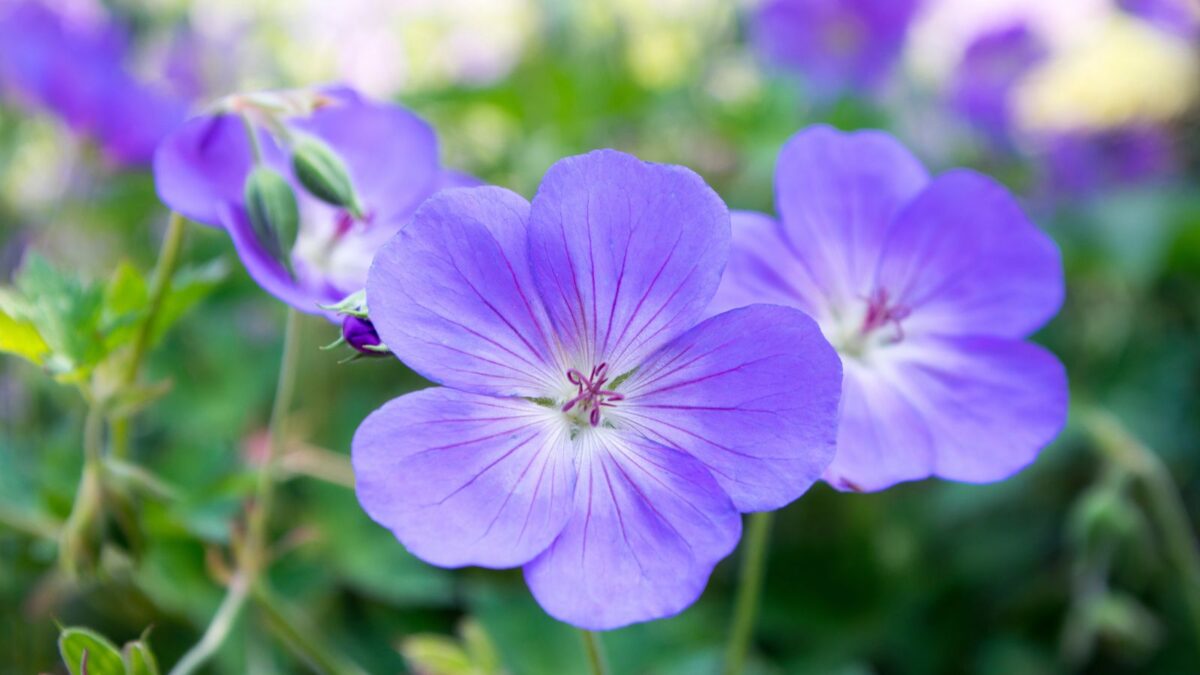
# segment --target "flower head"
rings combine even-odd
[[[399,229],[423,200],[441,187],[474,183],[439,167],[436,138],[427,124],[401,107],[369,101],[348,88],[236,95],[219,103],[214,111],[189,120],[167,138],[156,153],[154,171],[159,195],[171,208],[196,221],[227,229],[248,272],[264,289],[301,311],[317,313],[319,304],[332,304],[363,287],[374,252]],[[256,165],[270,170],[266,177],[282,175],[292,189],[299,216],[298,232],[279,243],[265,236],[246,200],[246,183]],[[314,183],[330,165],[309,160],[315,147],[317,160],[331,160],[350,184],[336,187],[353,190],[357,204],[338,204]]]
[[[758,9],[752,20],[752,37],[759,51],[770,61],[780,66],[801,72],[818,93],[837,94],[849,90],[871,90],[883,84],[898,59],[911,21],[918,7],[918,0],[769,0]]]
[[[169,91],[157,89],[139,80],[127,68],[129,37],[105,16],[77,16],[66,8],[32,0],[23,0],[0,7],[0,96],[58,115],[75,133],[95,141],[107,160],[119,165],[147,165],[159,141],[185,117],[187,102]]]
[[[1001,480],[1029,464],[1062,427],[1066,417],[1067,382],[1057,358],[1024,339],[1056,313],[1063,296],[1062,270],[1057,245],[1031,223],[1004,187],[981,174],[959,169],[931,179],[917,160],[891,137],[879,132],[844,133],[819,126],[796,135],[781,151],[776,171],[776,198],[780,220],[756,213],[735,213],[730,265],[714,304],[714,311],[762,301],[797,307],[813,315],[842,357],[845,377],[837,455],[824,478],[839,489],[878,490],[902,481],[934,476],[970,482]]]
[[[817,479],[833,455],[841,375],[836,355],[809,316],[785,307],[750,306],[696,323],[715,292],[728,254],[729,214],[718,196],[695,174],[680,167],[650,164],[611,150],[561,160],[549,169],[532,204],[510,191],[488,187],[445,191],[429,200],[376,257],[367,282],[367,297],[374,326],[390,349],[417,372],[443,386],[398,397],[366,418],[353,440],[357,494],[366,511],[420,558],[441,566],[521,567],[537,600],[553,616],[582,627],[605,629],[675,614],[698,598],[714,565],[732,550],[740,534],[739,511],[775,509],[795,499]]]

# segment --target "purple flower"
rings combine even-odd
[[[1185,39],[1193,40],[1200,36],[1200,7],[1195,4],[1194,0],[1120,0],[1119,6],[1127,12],[1151,23],[1160,29],[1177,35]]]
[[[732,257],[712,311],[761,301],[800,308],[815,317],[842,357],[845,377],[837,455],[824,478],[838,489],[878,490],[903,481],[935,476],[971,483],[1003,479],[1029,464],[1062,427],[1066,416],[1067,386],[1064,370],[1054,355],[1024,339],[1056,313],[1063,296],[1062,270],[1057,245],[1031,223],[1004,187],[983,175],[959,169],[931,179],[918,161],[891,137],[880,132],[843,133],[819,126],[796,135],[782,149],[776,171],[776,199],[780,220],[756,213],[734,213]]]
[[[148,164],[158,142],[185,117],[187,103],[169,92],[151,87],[135,78],[124,66],[129,48],[127,37],[119,27],[105,21],[87,21],[59,12],[40,2],[22,1],[0,8],[0,96],[55,113],[75,132],[96,142],[107,159],[119,165]]]
[[[159,196],[168,206],[195,221],[227,229],[248,272],[266,291],[303,312],[319,313],[318,304],[332,304],[363,287],[374,252],[396,232],[425,198],[442,187],[474,183],[473,179],[443,170],[439,165],[436,139],[431,128],[414,114],[397,106],[369,101],[347,88],[240,95],[225,100],[215,112],[190,119],[163,141],[155,157],[154,172]],[[299,233],[282,261],[256,234],[244,201],[244,186],[254,163],[253,142],[259,146],[263,164],[291,179],[300,211]],[[292,176],[287,144],[306,135],[320,139],[343,160],[362,207],[361,218],[310,195]]]
[[[1040,139],[1039,164],[1045,185],[1054,192],[1076,196],[1097,193],[1109,186],[1140,184],[1172,174],[1177,168],[1173,139],[1167,130],[1151,125],[1135,125],[1099,132],[1061,133]]]
[[[1012,125],[1011,96],[1014,86],[1033,67],[1048,55],[1047,48],[1025,23],[1017,23],[982,35],[970,44],[953,77],[950,87],[950,98],[953,106],[964,118],[987,135],[989,139],[1002,145],[1011,142]]]
[[[768,0],[753,14],[751,26],[752,39],[760,53],[770,62],[800,72],[819,94],[830,95],[850,90],[871,90],[882,84],[890,74],[903,46],[910,22],[919,4],[918,0]]]
[[[371,349],[373,347],[378,348],[383,344],[372,322],[368,319],[352,315],[348,315],[343,318],[342,329],[342,337],[350,347],[362,354],[375,356],[382,355],[379,351]]]
[[[377,256],[366,289],[372,318],[386,345],[415,371],[442,385],[396,398],[365,419],[353,441],[353,460],[359,498],[366,511],[420,558],[440,566],[524,567],[526,581],[543,609],[561,620],[590,629],[607,629],[675,614],[698,598],[714,565],[734,548],[740,534],[739,511],[773,510],[797,498],[820,476],[834,451],[840,370],[836,356],[811,318],[793,309],[756,304],[697,323],[717,287],[729,250],[729,216],[719,197],[689,169],[647,163],[611,150],[560,160],[549,169],[532,204],[512,192],[491,187],[446,191],[432,198]]]

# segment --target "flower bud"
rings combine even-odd
[[[369,356],[379,356],[387,354],[387,350],[370,320],[351,315],[346,315],[343,321],[342,328],[342,337],[348,345],[360,353]]]
[[[296,199],[291,186],[279,173],[264,166],[257,166],[250,173],[244,187],[244,196],[247,212],[256,236],[259,240],[275,258],[290,268],[288,256],[296,240],[299,222],[299,214]]]
[[[362,218],[362,212],[357,200],[347,168],[341,158],[324,142],[314,137],[306,136],[299,139],[293,146],[292,162],[294,173],[304,188],[319,199],[329,204],[347,209],[356,218]]]

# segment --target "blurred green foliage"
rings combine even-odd
[[[146,363],[144,400],[127,401],[121,415],[146,407],[135,420],[129,461],[107,469],[117,486],[97,535],[96,568],[77,580],[59,572],[57,538],[72,509],[83,460],[84,403],[75,388],[103,377],[140,322],[161,225],[167,221],[145,175],[113,174],[83,153],[66,196],[50,209],[0,201],[0,264],[8,284],[0,297],[0,350],[21,356],[0,363],[0,673],[77,672],[86,648],[89,673],[156,672],[138,660],[149,643],[161,664],[173,664],[198,637],[222,600],[227,548],[241,535],[243,509],[253,489],[276,374],[284,309],[246,277],[221,231],[189,226],[183,259]],[[776,519],[753,667],[755,673],[920,673],[1195,672],[1200,652],[1162,537],[1148,521],[1144,489],[1100,449],[1077,413],[1070,427],[1033,467],[1005,483],[983,486],[922,482],[868,495],[841,494],[819,485]],[[302,325],[303,366],[276,516],[270,582],[290,618],[370,672],[565,674],[585,672],[584,649],[575,630],[549,619],[530,598],[519,571],[441,570],[419,562],[363,514],[346,482],[345,457],[353,429],[375,406],[426,384],[393,359],[342,364],[316,347],[336,337],[336,327],[312,317]],[[582,37],[569,11],[556,12],[510,76],[493,85],[429,90],[403,100],[438,128],[447,163],[530,196],[547,166],[564,155],[612,146],[654,161],[688,164],[704,175],[733,208],[771,210],[773,159],[784,139],[808,123],[901,128],[893,108],[855,99],[817,106],[791,80],[767,78],[729,94],[721,83],[746,60],[735,30],[703,33],[705,48],[673,84],[639,85],[621,55],[630,37],[620,30]],[[1026,206],[1063,247],[1070,290],[1064,311],[1039,337],[1068,367],[1076,410],[1109,409],[1165,461],[1193,520],[1200,509],[1200,134],[1179,134],[1191,171],[1180,181],[1073,201],[1030,201]],[[603,637],[614,673],[715,673],[721,661],[737,568],[736,555],[718,567],[702,600],[679,617],[616,631]],[[212,666],[212,672],[293,672],[305,669],[260,609],[249,610]],[[0,110],[0,184],[15,181],[13,158],[30,133],[43,134],[47,122]],[[1028,171],[974,150],[940,155],[918,147],[937,171],[961,162],[992,170],[1028,195]],[[75,628],[60,635],[56,623],[92,628],[127,648]],[[34,249],[14,272],[17,249]]]

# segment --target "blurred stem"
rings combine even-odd
[[[212,657],[224,642],[236,622],[247,599],[248,586],[245,579],[240,576],[234,576],[230,583],[227,593],[216,613],[207,628],[201,640],[188,651],[170,672],[169,675],[187,675],[197,670]]]
[[[91,402],[84,422],[83,439],[84,460],[83,469],[71,512],[61,531],[58,562],[70,578],[78,576],[78,563],[90,555],[87,550],[89,537],[102,510],[102,495],[101,482],[104,418],[99,404]]]
[[[196,670],[212,657],[224,642],[245,603],[249,590],[257,586],[266,561],[265,535],[272,494],[272,480],[276,461],[284,442],[285,422],[294,393],[299,352],[298,348],[299,316],[294,309],[289,308],[285,326],[283,352],[269,427],[269,455],[259,469],[256,492],[250,512],[247,538],[238,560],[239,569],[231,581],[225,598],[202,638],[171,671],[170,675],[186,675]]]
[[[155,267],[150,289],[147,312],[134,339],[131,356],[120,383],[122,387],[129,387],[136,382],[147,350],[154,334],[156,320],[168,293],[177,267],[186,224],[185,218],[177,212],[171,212],[167,227]],[[127,458],[129,453],[130,419],[122,414],[112,420],[112,454],[118,458]]]
[[[307,622],[296,614],[294,610],[285,607],[262,583],[254,589],[254,598],[267,617],[269,625],[285,644],[298,656],[318,672],[334,675],[366,675],[364,671],[343,655],[333,650]]]
[[[724,673],[728,675],[739,675],[744,671],[745,663],[757,618],[764,577],[766,555],[769,547],[769,537],[773,516],[773,512],[758,512],[749,515],[736,600],[734,617],[728,643]]]
[[[1186,511],[1186,507],[1170,474],[1158,455],[1134,437],[1113,414],[1100,410],[1092,410],[1084,413],[1085,426],[1105,456],[1133,476],[1143,489],[1149,514],[1163,543],[1167,557],[1181,579],[1181,591],[1191,619],[1196,645],[1200,646],[1200,548]]]
[[[590,673],[593,675],[607,675],[608,671],[607,665],[599,638],[596,633],[586,630],[580,630],[588,660]]]
[[[27,514],[0,504],[0,526],[11,530],[50,541],[58,541],[61,535],[62,524],[45,516],[34,514]]]
[[[273,488],[277,465],[286,441],[286,419],[293,400],[299,360],[299,312],[289,307],[286,320],[283,349],[274,402],[269,423],[269,440],[268,455],[259,470],[254,501],[250,514],[246,548],[246,565],[250,570],[252,579],[257,581],[259,571],[265,564],[266,533],[274,492]]]

